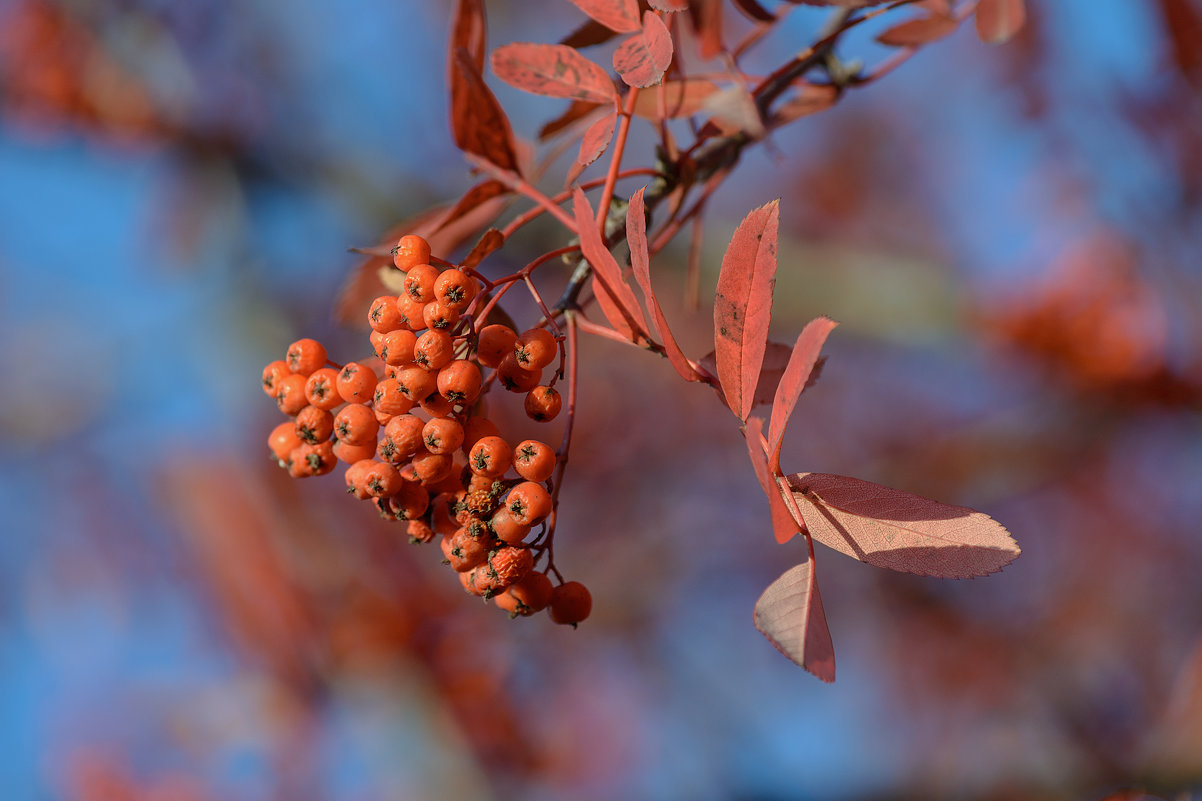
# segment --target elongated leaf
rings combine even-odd
[[[507,116],[495,96],[486,84],[467,50],[462,47],[454,50],[450,81],[451,97],[450,109],[452,130],[456,144],[463,151],[474,154],[504,169],[521,174],[514,146],[512,130]]]
[[[634,114],[645,119],[660,119],[660,93],[663,92],[663,118],[668,119],[692,116],[704,110],[707,99],[721,89],[715,83],[702,79],[691,79],[682,81],[669,81],[662,84],[653,91],[640,93],[635,102]]]
[[[828,318],[820,317],[809,322],[803,329],[791,353],[788,364],[779,383],[774,396],[768,439],[771,465],[774,470],[780,470],[780,453],[784,432],[799,397],[806,387],[819,356],[820,351],[830,332],[838,324]]]
[[[636,299],[630,287],[623,278],[621,269],[609,249],[605,247],[596,224],[593,211],[583,191],[578,186],[573,193],[573,208],[577,233],[580,239],[582,253],[592,269],[594,278],[594,292],[610,325],[633,341],[639,341],[641,332],[646,327]]]
[[[538,135],[539,141],[544,141],[569,128],[577,122],[587,117],[601,107],[597,104],[581,101],[573,101],[562,114],[546,123],[540,129]]]
[[[486,43],[486,27],[483,0],[456,0],[451,23],[450,46],[448,52],[448,73],[453,79],[454,73],[455,50],[462,49],[466,51],[470,60],[478,74],[483,72]]]
[[[582,139],[578,156],[567,177],[567,184],[574,182],[584,168],[593,163],[605,152],[612,138],[617,118],[617,109],[610,111],[589,126]]]
[[[766,346],[763,363],[752,403],[753,407],[773,403],[775,394],[793,351],[793,347],[783,343],[769,341]],[[715,352],[711,351],[699,360],[700,366],[712,375],[717,375]],[[825,358],[821,358],[812,372],[806,388],[814,384],[820,374]],[[725,404],[725,398],[719,391],[719,398]]]
[[[996,572],[1019,556],[1020,550],[1005,528],[988,516],[968,508],[949,505],[851,477],[816,473],[798,473],[787,477],[808,529],[815,540],[847,555],[876,566],[904,572],[951,578],[977,577]]]
[[[700,49],[700,54],[703,59],[710,59],[722,52],[724,48],[722,40],[723,25],[722,10],[722,0],[689,0],[689,7],[694,29],[698,37]]]
[[[662,342],[669,361],[681,377],[690,382],[699,380],[699,376],[679,347],[670,329],[651,285],[644,196],[645,187],[638,190],[631,199],[626,219],[627,239],[630,250],[633,273],[642,291],[651,315],[651,322],[653,329]]]
[[[686,11],[688,8],[687,0],[649,0],[649,4],[651,8],[667,12],[673,12]]]
[[[773,126],[783,125],[805,116],[821,112],[834,106],[840,97],[839,91],[836,87],[827,85],[817,85],[801,82],[797,82],[800,91],[797,95],[788,99],[777,106],[772,115]]]
[[[761,418],[750,417],[745,432],[745,437],[753,469],[768,499],[774,534],[778,543],[784,543],[800,532],[801,526],[786,506],[776,474],[770,470],[763,447],[763,422]]]
[[[673,45],[670,33],[661,18],[653,12],[649,11],[644,14],[644,23],[641,32],[625,40],[614,53],[613,60],[614,67],[627,85],[634,87],[650,87],[660,82],[673,57]]]
[[[434,231],[441,230],[476,208],[492,199],[510,194],[511,190],[503,183],[494,179],[488,179],[470,188],[438,224]]]
[[[629,33],[638,31],[641,27],[637,0],[570,0],[576,6],[593,19],[618,33]]]
[[[899,24],[887,30],[877,37],[877,41],[883,44],[900,47],[918,47],[945,37],[955,32],[958,27],[958,21],[953,18],[933,16],[914,19]]]
[[[714,309],[716,369],[727,404],[740,420],[745,420],[751,410],[766,347],[777,264],[777,239],[779,219],[779,201],[772,202],[749,213],[736,230],[724,256],[718,280]]]
[[[491,62],[495,74],[504,81],[517,88],[536,94],[600,103],[616,102],[617,94],[612,81],[604,69],[572,48],[561,45],[515,43],[502,46],[492,52]]]
[[[605,43],[619,34],[590,18],[577,29],[562,39],[558,43],[576,49],[580,49]]]
[[[1011,39],[1025,24],[1026,12],[1024,0],[981,0],[975,12],[975,20],[976,30],[981,41],[990,44],[999,44]]]
[[[813,559],[807,561],[792,568],[771,584],[760,597],[755,605],[754,618],[755,626],[780,652],[818,678],[829,683],[835,681],[835,658],[832,640],[816,582]]]
[[[474,269],[489,255],[502,247],[506,239],[501,231],[495,228],[488,228],[477,243],[462,261],[461,266]]]
[[[775,22],[776,16],[771,12],[766,9],[756,0],[734,0],[736,6],[750,19],[757,22]]]

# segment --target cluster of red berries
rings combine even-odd
[[[374,359],[339,366],[328,360],[325,346],[309,338],[292,343],[283,359],[268,364],[263,372],[263,389],[291,419],[272,430],[267,443],[281,467],[297,478],[327,474],[344,462],[347,490],[357,498],[372,501],[385,518],[405,522],[411,542],[425,543],[441,537],[441,550],[468,593],[484,597],[516,617],[548,609],[554,621],[574,625],[588,616],[592,606],[588,590],[577,581],[554,584],[548,572],[535,569],[536,560],[549,553],[546,521],[555,504],[549,488],[558,457],[553,448],[534,439],[511,445],[481,410],[480,398],[494,383],[525,396],[525,412],[536,421],[551,421],[561,410],[561,398],[552,380],[544,386],[542,372],[560,356],[559,340],[543,327],[519,333],[507,325],[491,324],[475,330],[473,316],[481,284],[469,273],[434,259],[423,238],[407,234],[394,249],[394,265],[404,273],[403,292],[374,299],[369,311],[370,338],[384,378],[373,369]]]

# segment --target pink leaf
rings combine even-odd
[[[769,501],[771,518],[775,537],[778,543],[784,543],[800,532],[801,527],[785,504],[777,477],[769,468],[763,447],[763,420],[757,417],[750,417],[746,428],[745,437],[753,469]]]
[[[984,42],[990,44],[1000,44],[1012,38],[1024,25],[1026,14],[1024,0],[982,0],[977,7],[975,20],[978,36]]]
[[[688,9],[687,0],[649,0],[649,4],[651,8],[667,12],[674,12],[685,11]]]
[[[839,99],[840,95],[839,90],[833,86],[825,85],[817,85],[799,82],[800,93],[778,105],[773,114],[772,119],[774,126],[783,125],[805,116],[821,112],[834,106]]]
[[[781,446],[785,429],[799,397],[807,385],[826,338],[837,323],[825,317],[819,317],[809,322],[799,336],[790,356],[788,364],[779,383],[774,397],[768,437],[771,467],[779,471]]]
[[[516,43],[500,46],[492,53],[491,62],[495,74],[504,81],[515,87],[535,94],[601,103],[616,103],[617,94],[612,81],[604,69],[572,48],[562,45]]]
[[[644,23],[642,31],[623,42],[614,53],[613,59],[614,67],[625,83],[633,87],[649,87],[659,83],[672,60],[673,45],[670,33],[660,17],[649,10],[644,16]]]
[[[583,136],[577,160],[569,172],[567,179],[568,184],[574,182],[584,168],[593,163],[604,153],[608,146],[612,137],[617,118],[617,110],[612,110],[589,126]]]
[[[633,273],[645,297],[651,316],[651,324],[658,337],[662,340],[667,357],[674,368],[685,381],[696,381],[700,378],[679,347],[668,325],[651,284],[644,198],[645,188],[641,188],[631,199],[627,214],[627,240],[630,250]]]
[[[877,37],[877,41],[883,44],[900,47],[918,47],[945,37],[955,32],[959,24],[957,19],[937,16],[909,20],[890,28]]]
[[[613,328],[626,336],[632,341],[638,341],[645,325],[633,292],[622,276],[621,270],[612,254],[602,241],[591,207],[583,191],[577,186],[573,196],[573,208],[577,233],[580,238],[582,252],[592,269],[594,278],[594,292],[605,316]]]
[[[779,201],[773,201],[749,214],[738,227],[724,256],[718,280],[714,312],[716,371],[728,405],[740,420],[745,420],[751,410],[766,347],[777,261],[777,235],[779,220]]]
[[[704,102],[704,108],[714,115],[714,120],[725,135],[740,132],[745,132],[754,138],[762,138],[765,134],[765,127],[759,110],[749,90],[741,85],[735,85],[709,95]]]
[[[639,12],[637,0],[570,0],[578,7],[594,20],[619,33],[630,33],[640,30]]]
[[[834,649],[814,573],[813,559],[808,560],[790,569],[768,587],[756,603],[754,614],[755,625],[781,653],[820,679],[828,683],[835,681],[835,662]]]
[[[647,119],[660,119],[661,114],[660,95],[663,96],[662,113],[663,119],[686,117],[696,114],[704,110],[707,99],[721,89],[711,81],[700,79],[689,79],[681,81],[671,81],[661,84],[655,91],[640,93],[635,102],[634,114]]]
[[[968,508],[949,505],[854,478],[828,474],[800,473],[787,477],[811,536],[825,545],[868,564],[904,572],[951,578],[977,577],[996,572],[1016,558],[1021,551],[1006,529],[987,515]]]

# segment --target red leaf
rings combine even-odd
[[[618,95],[611,79],[605,70],[573,49],[562,45],[515,43],[496,48],[491,57],[492,68],[497,76],[512,86],[536,94],[600,103],[615,103]]]
[[[987,515],[968,508],[949,505],[854,478],[820,473],[798,473],[787,477],[810,534],[822,544],[869,564],[903,572],[951,578],[983,576],[1001,570],[1021,553],[1006,529]]]
[[[599,108],[598,104],[580,101],[573,101],[565,111],[559,116],[543,125],[539,131],[538,137],[539,141],[544,141],[588,116]]]
[[[461,48],[466,51],[477,72],[482,74],[486,47],[486,29],[483,0],[456,0],[455,9],[452,17],[448,67],[450,76],[454,76],[455,51]]]
[[[753,401],[753,407],[773,403],[775,394],[793,350],[791,346],[781,343],[769,341],[766,346],[764,358]],[[717,375],[716,358],[715,352],[711,351],[700,360],[699,365],[712,375]],[[820,374],[825,358],[818,360],[805,388],[813,385]],[[719,390],[719,398],[725,403],[725,398]]]
[[[673,45],[670,33],[660,17],[649,10],[644,16],[644,26],[641,32],[625,40],[614,53],[613,62],[615,69],[629,86],[643,88],[659,83],[672,60]]]
[[[638,341],[645,325],[633,292],[622,276],[620,268],[609,249],[605,247],[597,227],[592,209],[583,191],[577,186],[572,197],[577,233],[580,239],[582,253],[592,268],[594,280],[593,289],[604,314],[612,327],[633,341]]]
[[[663,118],[667,119],[691,116],[704,110],[707,97],[721,90],[715,83],[703,79],[690,79],[682,81],[670,81],[662,84],[653,92],[641,92],[635,101],[634,114],[647,119],[660,119],[660,107],[659,94],[663,92]]]
[[[785,503],[776,475],[770,470],[764,450],[763,429],[763,422],[761,418],[753,417],[748,420],[745,437],[753,469],[769,501],[771,518],[775,537],[778,543],[784,543],[800,532],[801,526],[795,519]]]
[[[815,577],[813,559],[808,560],[790,569],[768,587],[756,603],[754,614],[755,626],[780,652],[818,678],[828,683],[835,681],[835,659],[833,645]]]
[[[1024,0],[982,0],[977,7],[975,20],[978,36],[984,43],[999,44],[1011,39],[1022,27],[1025,21],[1026,13]]]
[[[724,256],[718,280],[714,309],[716,369],[718,378],[729,406],[740,420],[745,420],[751,410],[766,347],[777,261],[777,235],[779,219],[779,201],[772,202],[749,213],[736,230]]]
[[[578,156],[574,165],[569,171],[566,183],[570,185],[587,166],[595,162],[606,150],[612,137],[617,118],[617,112],[615,108],[589,126],[582,139]]]
[[[703,59],[710,59],[724,50],[722,40],[723,21],[722,16],[722,0],[688,0],[694,29],[699,39],[700,54]]]
[[[818,359],[820,351],[830,332],[838,324],[828,318],[820,317],[809,322],[799,336],[793,349],[787,366],[779,383],[774,397],[768,437],[771,467],[778,471],[780,467],[780,453],[784,432],[799,397],[807,385],[811,374]]]
[[[474,154],[504,169],[520,174],[513,142],[513,135],[508,118],[495,96],[484,82],[468,51],[457,47],[452,57],[450,85],[451,101],[450,105],[451,125],[456,144],[463,151]]]
[[[488,179],[470,188],[438,224],[434,231],[441,230],[484,203],[494,198],[510,194],[511,190],[503,183],[494,179]]]
[[[649,4],[652,8],[667,12],[675,12],[684,11],[688,9],[687,0],[649,0]]]
[[[489,255],[504,245],[505,238],[502,232],[495,228],[489,228],[482,236],[475,246],[461,262],[461,266],[474,269]]]
[[[1202,10],[1189,0],[1160,0],[1158,4],[1164,26],[1171,40],[1174,59],[1178,69],[1185,78],[1196,85],[1202,80]]]
[[[594,20],[619,33],[630,33],[640,30],[639,12],[637,0],[570,0],[578,7]]]
[[[901,47],[918,47],[945,37],[955,32],[959,24],[956,19],[936,16],[914,19],[907,21],[888,29],[877,37],[877,41],[886,45]]]
[[[644,196],[645,188],[640,188],[631,199],[626,218],[627,240],[630,250],[633,272],[646,300],[651,316],[651,324],[658,337],[662,340],[667,357],[680,376],[686,381],[696,381],[700,378],[679,347],[668,325],[651,284],[649,262],[649,246],[647,241]]]
[[[817,85],[799,82],[800,93],[779,105],[773,114],[773,124],[777,126],[786,124],[802,117],[823,111],[834,106],[839,98],[839,91],[836,87],[828,85]]]

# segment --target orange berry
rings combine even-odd
[[[327,358],[326,348],[320,343],[310,338],[303,338],[289,345],[285,359],[289,369],[296,373],[306,376],[325,365]]]
[[[470,529],[465,526],[459,528],[449,537],[445,537],[442,544],[444,556],[454,570],[458,572],[465,572],[487,561],[491,540],[486,536],[473,536]]]
[[[463,523],[456,519],[461,510],[461,505],[464,495],[463,491],[453,493],[447,492],[440,493],[434,497],[432,503],[431,524],[439,534],[448,535],[453,534]]]
[[[408,271],[414,266],[428,263],[431,256],[430,244],[423,237],[413,234],[408,234],[401,237],[393,250],[393,264],[402,271]]]
[[[387,364],[391,366],[399,366],[413,362],[414,356],[414,349],[417,338],[413,331],[398,328],[383,335],[381,339],[377,355]]]
[[[501,540],[512,546],[522,542],[532,529],[529,524],[518,522],[507,508],[501,508],[494,513],[490,521],[491,526],[496,536]]]
[[[485,366],[492,368],[498,367],[505,356],[514,351],[517,334],[508,326],[500,324],[492,324],[481,329],[478,336],[477,349],[477,357],[479,362]]]
[[[411,543],[427,543],[433,540],[435,533],[431,525],[423,520],[411,519],[408,523],[407,532]]]
[[[517,445],[514,451],[513,464],[518,475],[527,480],[539,483],[547,481],[553,473],[556,462],[555,452],[547,444],[534,440],[525,440]]]
[[[362,480],[370,497],[389,497],[396,494],[400,489],[403,483],[395,467],[389,463],[372,460],[370,464],[362,474]]]
[[[439,482],[451,474],[454,468],[453,458],[446,454],[434,454],[426,452],[419,453],[412,458],[411,465],[418,480],[427,485]]]
[[[519,362],[515,353],[511,352],[504,357],[497,369],[497,377],[506,390],[517,393],[527,393],[541,383],[541,369],[531,371],[524,368]]]
[[[376,410],[387,415],[395,415],[407,413],[414,405],[412,400],[404,393],[400,379],[386,379],[377,384],[373,397],[373,404]]]
[[[385,333],[404,327],[401,313],[396,304],[396,296],[385,295],[378,297],[372,302],[368,315],[368,322],[374,332]]]
[[[454,405],[449,401],[436,392],[432,393],[421,401],[420,406],[426,412],[433,418],[447,418],[452,416],[454,411]]]
[[[545,329],[539,328],[532,328],[518,336],[515,343],[515,353],[518,363],[527,370],[540,370],[553,362],[558,354],[558,344],[553,334]]]
[[[311,373],[305,383],[305,395],[309,405],[326,410],[333,410],[343,402],[336,385],[339,371],[325,366]]]
[[[508,588],[507,592],[518,604],[518,614],[527,615],[540,611],[550,604],[554,588],[550,578],[544,573],[530,571],[524,577]]]
[[[337,392],[342,399],[349,403],[365,403],[373,397],[375,387],[378,379],[376,374],[372,369],[357,362],[350,362],[344,366],[338,374],[336,385]]]
[[[297,435],[303,442],[314,445],[329,440],[334,431],[334,417],[330,411],[310,405],[302,409],[297,415],[295,421],[295,430]]]
[[[275,398],[278,388],[278,382],[287,376],[292,372],[285,361],[281,360],[277,360],[268,364],[264,369],[262,375],[262,385],[264,390],[270,397]]]
[[[332,471],[337,464],[337,460],[333,453],[333,445],[327,441],[314,444],[304,444],[294,450],[291,455],[290,475],[299,478],[324,475]]]
[[[409,269],[404,280],[404,292],[413,300],[423,304],[431,303],[435,298],[434,286],[439,274],[438,268],[428,264],[417,264]]]
[[[440,395],[453,403],[471,404],[479,396],[483,382],[483,378],[480,369],[474,362],[464,359],[458,359],[450,362],[437,372],[437,387]]]
[[[474,280],[461,270],[452,268],[443,272],[437,277],[434,287],[435,300],[448,308],[460,312],[467,308],[476,294],[476,286]]]
[[[396,305],[404,327],[414,331],[419,331],[426,327],[423,318],[425,304],[416,300],[403,292],[396,300]]]
[[[462,475],[466,472],[465,465],[453,460],[453,467],[446,477],[433,482],[429,482],[424,485],[430,493],[435,494],[446,492],[456,493],[463,490],[463,484]]]
[[[431,329],[424,332],[417,338],[413,353],[413,361],[419,366],[429,371],[437,372],[451,362],[454,357],[454,342],[452,337],[447,331]]]
[[[416,365],[402,369],[395,380],[400,392],[409,400],[414,404],[419,402],[435,392],[437,388],[437,381],[436,376],[425,369]]]
[[[464,425],[465,435],[464,442],[461,448],[465,454],[469,453],[477,442],[487,436],[496,436],[500,433],[496,425],[486,417],[481,415],[469,418]]]
[[[490,567],[496,574],[501,588],[507,587],[524,578],[533,569],[533,554],[529,548],[507,545],[497,549],[488,556],[488,563]]]
[[[268,445],[278,461],[286,462],[290,453],[303,444],[301,439],[297,436],[294,423],[284,422],[275,427],[270,434],[268,440]]]
[[[574,626],[588,617],[591,611],[592,603],[591,595],[584,585],[575,581],[570,581],[556,587],[552,591],[550,603],[550,614],[553,621],[560,624],[570,624]]]
[[[365,482],[366,473],[372,466],[375,460],[365,459],[351,464],[344,473],[347,487],[347,492],[362,500],[370,497]]]
[[[423,436],[424,421],[412,414],[401,414],[392,419],[385,428],[384,436],[393,442],[402,459],[407,459],[424,449]]]
[[[340,441],[344,441],[353,445],[365,445],[370,444],[374,452],[376,435],[379,428],[379,424],[370,408],[362,404],[349,404],[338,412],[334,419],[334,431]]]
[[[528,392],[524,404],[526,414],[532,419],[539,422],[548,422],[556,417],[561,410],[562,400],[559,392],[550,386],[538,386]]]
[[[352,444],[340,439],[336,439],[333,444],[333,453],[342,462],[352,465],[358,462],[372,459],[376,452],[376,446],[374,442],[359,444]]]
[[[458,421],[448,418],[433,418],[425,424],[422,435],[426,450],[433,454],[452,454],[463,442],[463,428]]]
[[[515,520],[521,523],[531,525],[540,521],[550,514],[553,504],[550,494],[541,484],[529,481],[525,481],[514,487],[507,496],[506,507]]]
[[[426,328],[436,330],[450,331],[458,321],[460,314],[458,310],[447,306],[438,300],[424,304],[422,318]]]
[[[380,500],[382,509],[387,511],[388,515],[394,519],[410,521],[415,520],[423,516],[429,507],[430,499],[429,493],[421,486],[412,482],[400,481],[396,492],[391,496]]]
[[[281,412],[289,416],[295,416],[304,408],[309,405],[305,393],[306,376],[299,373],[293,373],[277,381],[275,399]]]
[[[468,464],[472,472],[478,475],[489,477],[499,477],[504,475],[512,464],[512,450],[506,441],[498,436],[486,436],[477,441],[471,449],[468,455]]]

